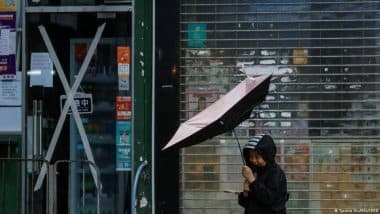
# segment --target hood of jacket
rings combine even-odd
[[[260,134],[262,135],[257,135],[250,139],[247,144],[243,147],[243,153],[245,160],[248,165],[249,161],[249,151],[252,150],[256,150],[263,158],[269,165],[273,165],[275,162],[276,151],[276,147],[273,140],[271,136],[264,134]]]

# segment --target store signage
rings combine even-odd
[[[16,54],[16,12],[0,12],[0,79],[16,79],[16,60],[15,62]]]
[[[21,106],[22,102],[22,73],[17,71],[16,75],[16,79],[12,80],[0,81],[0,106]]]
[[[308,63],[308,51],[305,49],[293,49],[293,64],[298,65],[304,65]]]
[[[187,45],[188,47],[197,48],[203,48],[207,47],[206,43],[207,37],[207,24],[203,23],[189,23],[187,26],[188,33],[187,37],[188,37]]]
[[[16,11],[17,7],[16,9],[16,0],[0,0],[0,11],[14,11],[12,12]]]
[[[131,97],[129,96],[117,96],[116,99],[116,120],[130,120],[131,118],[132,112]]]
[[[130,47],[128,46],[118,46],[117,49],[117,53],[118,73],[118,85],[119,91],[128,91],[130,88],[130,83],[129,85],[130,77]]]
[[[116,171],[130,171],[132,167],[131,168],[132,164],[131,142],[131,122],[129,121],[117,121],[116,124]]]
[[[77,93],[74,98],[74,101],[80,114],[89,114],[93,112],[93,103],[92,94],[78,93]],[[67,96],[65,95],[62,95],[60,96],[60,100],[61,112],[63,108],[67,99]],[[70,109],[69,108],[68,114],[72,114],[72,110]]]

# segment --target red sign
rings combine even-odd
[[[117,63],[120,64],[130,64],[130,47],[128,46],[118,46],[117,49]]]
[[[131,118],[132,112],[131,97],[129,96],[117,96],[116,99],[116,120],[130,120]]]

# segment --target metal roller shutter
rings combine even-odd
[[[236,128],[241,144],[245,144],[250,137],[257,133],[268,133],[274,137],[278,147],[278,162],[286,172],[291,196],[287,206],[289,213],[380,212],[380,143],[379,130],[380,108],[379,90],[380,78],[380,1],[322,1],[272,0],[268,1],[236,0],[180,0],[180,69],[181,119],[185,120],[209,105],[243,79],[246,73],[252,76],[273,72],[273,78],[266,101],[252,112],[251,119],[244,122]],[[243,213],[238,205],[236,195],[224,193],[225,189],[242,189],[241,160],[236,142],[230,132],[195,146],[181,149],[181,188],[180,209],[182,214],[213,213],[224,214]]]

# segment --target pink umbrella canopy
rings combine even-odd
[[[205,109],[181,124],[174,135],[168,143],[164,146],[163,150],[171,148],[180,148],[200,143],[219,134],[229,131],[245,120],[248,119],[254,107],[264,101],[265,97],[268,93],[271,75],[265,75],[254,78],[250,77],[246,78],[226,94]]]

